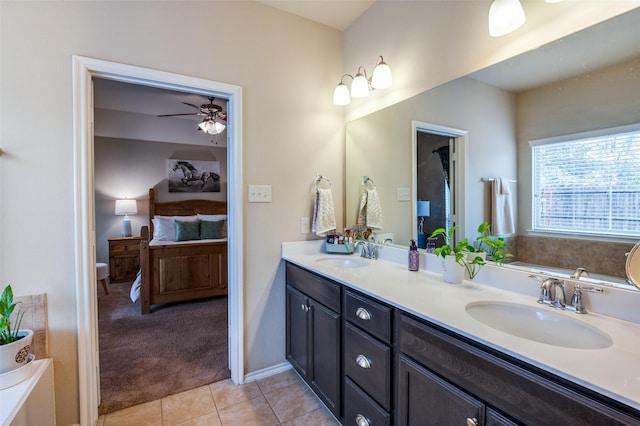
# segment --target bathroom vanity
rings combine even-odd
[[[426,265],[437,269],[437,258],[422,254],[422,270],[410,273],[406,266],[406,250],[396,254],[389,247],[390,260],[367,260],[352,256],[329,256],[310,243],[284,243],[282,256],[286,263],[287,303],[287,359],[344,425],[435,425],[456,424],[479,425],[640,425],[640,325],[592,312],[582,316],[536,304],[539,285],[519,276],[517,271],[494,267],[485,274],[484,280],[499,279],[513,281],[516,291],[507,291],[481,282],[467,281],[460,285],[444,284],[437,273],[424,269]],[[562,333],[559,337],[520,336],[490,327],[470,314],[472,307],[490,310],[504,305],[545,315],[547,310],[553,311],[550,322],[540,322],[546,334]],[[561,329],[566,325],[575,328],[578,341]]]

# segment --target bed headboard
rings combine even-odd
[[[200,214],[227,214],[227,203],[224,201],[218,201],[199,199],[195,199],[167,202],[160,203],[156,201],[155,192],[154,188],[149,188],[149,222],[150,236],[153,236],[153,224],[152,220],[155,215],[170,216],[186,216]]]

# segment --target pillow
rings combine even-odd
[[[221,239],[226,238],[226,231],[225,220],[220,220],[216,221],[200,221],[200,237],[203,239]]]
[[[174,220],[175,228],[175,241],[200,240],[200,220],[189,220],[185,221],[181,220]]]
[[[226,220],[228,215],[224,214],[209,215],[201,214],[197,214],[197,218],[201,220],[212,221]]]
[[[175,241],[175,232],[174,219],[170,217],[161,217],[157,216],[152,220],[154,229],[153,239],[163,241]]]

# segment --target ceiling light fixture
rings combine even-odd
[[[382,56],[379,56],[370,80],[367,76],[366,69],[362,66],[358,67],[357,72],[355,77],[349,74],[344,74],[334,91],[333,102],[336,105],[346,105],[350,103],[352,97],[365,97],[369,95],[370,90],[388,88],[392,86],[392,77],[390,67],[387,65]],[[343,81],[346,76],[352,78],[351,90],[346,86]]]
[[[208,134],[215,135],[220,134],[226,127],[222,122],[216,121],[213,116],[207,116],[198,126],[198,130],[204,132]]]
[[[518,0],[494,0],[490,7],[489,16],[489,32],[491,36],[496,37],[508,34],[523,25],[526,19],[522,6]]]

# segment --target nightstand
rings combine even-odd
[[[140,266],[140,256],[139,258],[141,237],[116,237],[108,239],[109,245],[109,266],[110,282],[117,282],[134,281]]]

